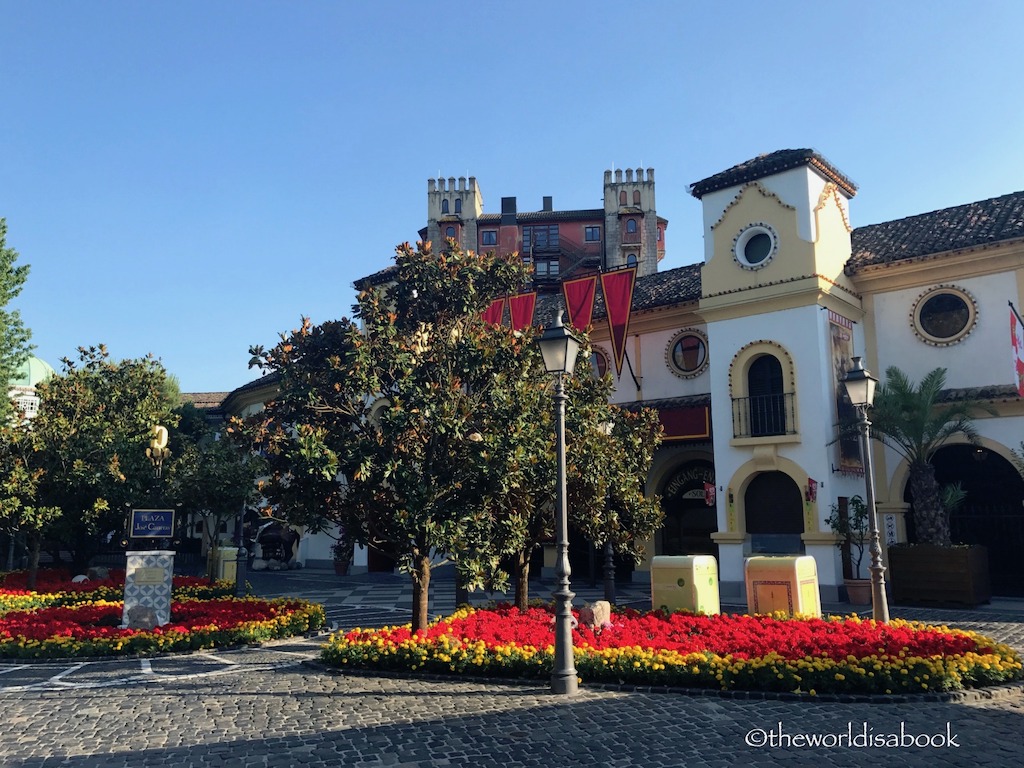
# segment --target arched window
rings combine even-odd
[[[634,190],[633,195],[633,205],[639,206],[641,202],[641,194],[639,190]]]
[[[637,231],[637,223],[635,219],[628,219],[626,223],[626,230],[627,234],[635,234]]]
[[[456,199],[454,205],[454,210],[455,214],[461,214],[462,210],[462,199]]]
[[[750,435],[754,437],[786,434],[786,413],[782,365],[774,355],[766,354],[758,357],[751,363],[747,376],[750,420]]]
[[[621,190],[619,196],[619,202],[620,206],[625,206],[627,203],[627,194],[625,190]]]
[[[441,210],[442,214],[449,214],[449,203],[448,199],[442,199]]]
[[[636,267],[638,262],[637,261],[637,256],[633,253],[628,254],[626,262],[628,267]]]
[[[456,233],[454,226],[447,226],[445,233],[446,238],[454,238]]]

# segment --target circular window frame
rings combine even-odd
[[[910,325],[916,336],[923,342],[931,346],[940,347],[948,347],[959,343],[969,336],[977,325],[978,317],[978,305],[976,300],[970,292],[957,286],[946,284],[941,284],[933,287],[919,295],[910,312]],[[939,295],[952,295],[960,299],[968,309],[968,317],[962,329],[948,337],[938,337],[926,331],[921,321],[921,313],[927,303]]]
[[[742,229],[734,239],[732,253],[735,262],[743,269],[754,271],[764,268],[771,262],[778,250],[778,237],[775,231],[770,225],[763,222],[755,222]],[[748,261],[744,252],[746,245],[755,237],[761,234],[767,235],[771,241],[771,245],[768,254],[762,259],[756,263]]]
[[[710,353],[707,335],[698,329],[688,328],[680,331],[673,335],[666,347],[665,352],[666,363],[670,371],[680,379],[693,379],[704,373],[709,366],[710,358]],[[673,353],[676,344],[688,336],[697,337],[704,346],[704,358],[700,365],[691,371],[687,371],[676,365]]]
[[[599,365],[595,365],[591,362],[592,373],[594,378],[599,380],[611,371],[611,360],[607,352],[598,346],[592,345],[590,351],[592,356],[595,356],[604,362],[605,372],[601,373]]]

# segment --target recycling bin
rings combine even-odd
[[[790,615],[799,614],[821,617],[821,610],[819,589],[815,559],[810,556],[757,556],[747,558],[745,562],[745,581],[749,614],[766,614],[781,611]]]
[[[663,608],[670,611],[688,611],[707,614],[720,614],[719,580],[716,558],[710,555],[685,555],[681,556],[655,556],[651,562],[651,589],[653,609]]]

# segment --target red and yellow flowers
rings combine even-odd
[[[583,681],[605,681],[707,688],[818,693],[898,693],[961,689],[1022,679],[1022,662],[1013,650],[978,634],[898,620],[886,625],[851,617],[843,619],[786,619],[767,616],[707,616],[626,610],[613,615],[611,626],[594,629],[581,626],[574,631],[575,664]],[[372,631],[357,630],[332,636],[322,656],[328,663],[369,668],[396,668],[535,678],[549,674],[554,642],[551,610],[535,607],[523,612],[505,604],[493,610],[462,610],[413,636],[408,625]]]

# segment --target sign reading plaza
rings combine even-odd
[[[131,513],[130,530],[130,538],[172,538],[174,529],[174,509],[133,509]]]

